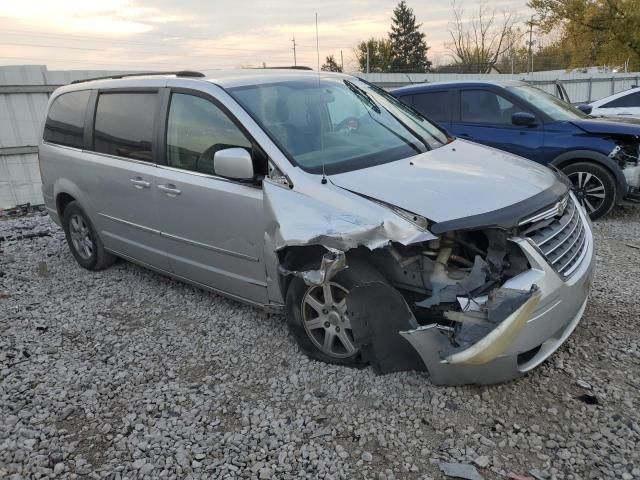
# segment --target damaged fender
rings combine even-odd
[[[263,186],[266,212],[266,234],[276,251],[288,246],[321,245],[329,249],[344,251],[364,245],[371,250],[385,246],[392,240],[405,245],[431,240],[437,237],[425,230],[421,230],[384,207],[378,206],[361,198],[353,203],[347,211],[337,205],[329,204],[311,196],[289,189],[265,179]],[[321,188],[329,189],[340,188],[326,185]],[[357,209],[359,214],[353,214]]]
[[[347,268],[346,261],[346,256],[344,252],[334,249],[328,249],[329,251],[322,258],[320,268],[316,270],[300,271],[295,271],[289,270],[279,265],[279,270],[282,275],[292,275],[300,278],[309,286],[321,286],[327,282],[340,271]]]

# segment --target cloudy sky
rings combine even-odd
[[[395,0],[318,0],[311,2],[296,0],[183,0],[179,2],[168,0],[0,0],[0,65],[15,64],[46,64],[51,69],[195,69],[203,71],[230,67],[291,65],[293,61],[292,36],[296,39],[298,64],[316,67],[315,13],[318,13],[321,63],[326,55],[334,54],[338,60],[342,49],[346,70],[355,67],[353,47],[361,39],[386,36]],[[409,0],[430,46],[430,58],[436,65],[448,63],[446,44],[448,40],[448,26],[452,16],[450,0]],[[530,14],[525,0],[485,0],[486,7],[510,11],[523,20]],[[476,12],[482,0],[458,0],[469,14]]]

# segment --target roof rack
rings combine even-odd
[[[128,77],[145,76],[175,75],[177,77],[182,77],[201,78],[206,76],[203,73],[194,71],[188,71],[183,71],[157,72],[144,72],[125,74],[120,74],[97,77],[90,78],[86,79],[81,79],[72,81],[71,84],[75,84],[87,82],[96,80],[111,79],[119,79]]]

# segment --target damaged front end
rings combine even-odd
[[[621,169],[625,178],[628,188],[627,195],[640,197],[640,138],[628,136],[613,139],[616,145],[609,155],[609,158],[616,162]]]
[[[434,383],[447,384],[460,382],[455,369],[488,364],[505,352],[512,344],[531,317],[541,298],[541,291],[535,284],[524,290],[504,287],[508,280],[530,269],[529,262],[519,246],[510,240],[511,233],[500,229],[487,229],[478,231],[448,233],[435,240],[407,247],[394,245],[372,252],[371,261],[389,278],[390,286],[375,284],[366,285],[353,290],[346,299],[355,341],[361,346],[363,357],[380,373],[412,369],[428,369]],[[407,342],[411,345],[417,356],[407,352]],[[474,382],[485,383],[481,377]]]
[[[299,202],[270,206],[281,214],[268,231],[267,242],[277,253],[278,274],[285,291],[287,279],[299,277],[311,288],[325,285],[354,261],[373,266],[385,279],[362,282],[346,294],[344,311],[350,325],[353,343],[364,360],[379,374],[408,370],[427,370],[433,383],[446,385],[496,383],[520,376],[546,359],[568,336],[578,323],[584,309],[592,272],[593,245],[588,220],[573,195],[566,193],[562,200],[538,212],[518,224],[478,227],[432,234],[421,219],[399,217],[397,213],[380,219],[379,223],[367,221],[362,217],[342,215],[339,209],[322,224],[315,221],[317,205],[300,195]],[[286,208],[308,211],[309,215],[290,219],[281,212]],[[279,191],[269,195],[269,203],[277,202]],[[318,260],[309,268],[309,257]]]

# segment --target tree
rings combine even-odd
[[[511,36],[514,24],[514,18],[511,13],[503,12],[501,21],[497,19],[497,9],[488,10],[484,3],[480,4],[477,16],[468,21],[465,20],[463,7],[457,5],[454,0],[452,4],[454,19],[448,30],[452,41],[447,47],[453,54],[455,63],[465,65],[467,73],[488,73],[496,64],[504,53],[512,47]]]
[[[640,0],[529,0],[529,6],[536,11],[539,25],[543,32],[548,32],[554,29],[561,29],[563,33],[563,43],[565,50],[571,52],[571,66],[578,67],[608,64],[609,65],[622,65],[628,60],[631,68],[640,68]]]
[[[330,55],[325,58],[325,63],[322,65],[321,70],[325,71],[336,72],[342,72],[343,70],[341,65],[338,65],[333,54]]]
[[[359,42],[354,50],[354,54],[358,62],[359,70],[363,72],[367,72],[367,48],[369,51],[369,71],[375,73],[382,73],[389,72],[391,67],[392,57],[391,42],[386,39],[378,39],[372,38],[368,40]]]
[[[393,12],[391,30],[389,33],[389,39],[391,44],[392,56],[391,68],[395,72],[423,72],[428,71],[431,65],[427,58],[427,52],[429,48],[426,44],[425,38],[425,34],[419,31],[422,24],[416,24],[416,19],[412,9],[402,0],[396,7]]]

